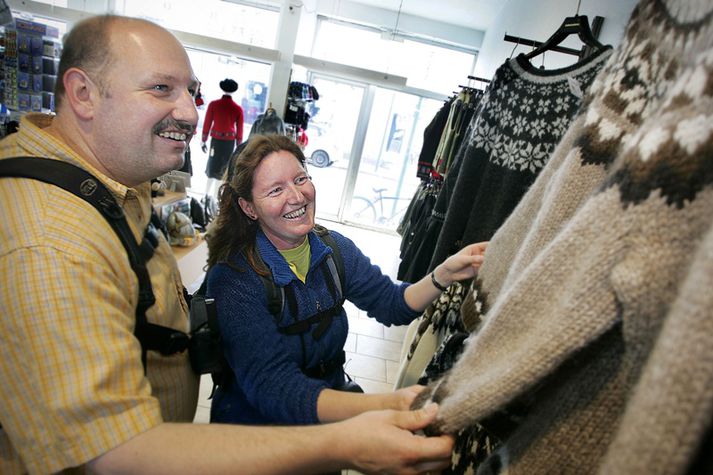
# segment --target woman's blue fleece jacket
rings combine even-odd
[[[318,424],[317,400],[321,389],[342,386],[345,377],[342,370],[336,371],[325,380],[307,378],[300,369],[303,359],[300,336],[279,334],[275,319],[268,309],[265,287],[259,276],[248,265],[244,255],[237,253],[230,257],[232,267],[225,263],[214,266],[207,275],[207,295],[215,299],[225,355],[234,375],[231,382],[217,390],[212,403],[211,422],[255,424]],[[404,291],[408,284],[396,284],[365,256],[352,241],[336,232],[330,231],[343,257],[345,278],[342,286],[345,298],[383,324],[406,325],[421,314],[410,309],[404,301]],[[332,251],[313,231],[309,235],[311,254],[310,267],[304,285],[294,274],[283,257],[262,232],[257,232],[257,249],[270,270],[277,286],[291,286],[297,302],[299,320],[303,320],[322,310],[333,307],[335,303],[320,267],[323,261]],[[304,336],[308,368],[330,360],[342,352],[348,333],[347,313],[343,310],[335,317],[325,334],[317,342],[312,335],[315,325]],[[281,327],[293,322],[289,306],[285,301]]]

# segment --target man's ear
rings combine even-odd
[[[238,199],[238,203],[241,208],[243,211],[250,219],[255,220],[257,219],[257,215],[251,203],[243,198],[241,197],[239,198]]]
[[[72,109],[76,115],[85,120],[92,119],[94,115],[95,101],[99,93],[97,85],[91,79],[83,70],[76,68],[70,68],[65,73],[63,78],[66,96],[65,100]]]

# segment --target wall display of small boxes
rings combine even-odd
[[[61,47],[58,37],[59,33],[56,28],[37,22],[16,18],[11,25],[5,27],[0,39],[0,101],[8,110],[21,113],[28,112],[54,112],[54,91]]]

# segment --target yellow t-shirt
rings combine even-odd
[[[295,248],[287,250],[279,250],[280,254],[285,258],[290,268],[299,279],[305,284],[307,274],[309,269],[311,254],[311,249],[309,244],[309,240],[306,236],[303,243]]]
[[[4,178],[0,180],[0,201],[3,207],[3,223],[0,230],[0,333],[3,339],[0,348],[0,471],[3,475],[24,471],[18,452],[28,471],[46,473],[81,465],[164,421],[192,421],[197,406],[198,379],[193,373],[186,353],[166,357],[148,351],[147,378],[142,365],[140,344],[133,334],[139,282],[130,266],[126,252],[111,226],[90,204],[61,188],[32,179]],[[42,130],[52,122],[49,115],[29,114],[22,118],[19,132],[0,141],[0,158],[29,155],[55,158],[81,166],[102,181],[115,196],[138,242],[150,218],[151,202],[149,184],[128,188],[100,173],[53,136]],[[188,330],[187,310],[177,265],[167,241],[161,237],[157,250],[147,265],[156,302],[147,312],[148,321],[184,331]]]

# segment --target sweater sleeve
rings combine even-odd
[[[322,389],[328,387],[325,382],[305,377],[295,362],[289,358],[290,352],[285,343],[285,339],[278,331],[273,317],[268,310],[266,294],[261,280],[253,270],[240,272],[221,263],[210,270],[208,278],[208,294],[216,300],[219,324],[224,347],[224,353],[237,381],[250,404],[267,419],[288,424],[312,424],[320,422],[317,415],[317,399]]]
[[[388,326],[408,324],[422,314],[409,308],[404,299],[404,291],[410,284],[393,282],[390,277],[384,275],[379,267],[371,262],[351,240],[331,230],[342,253],[345,269],[345,297],[359,308],[366,311],[368,316]]]
[[[203,124],[202,137],[201,141],[206,142],[212,125],[215,107],[215,103],[211,102],[208,106]]]

